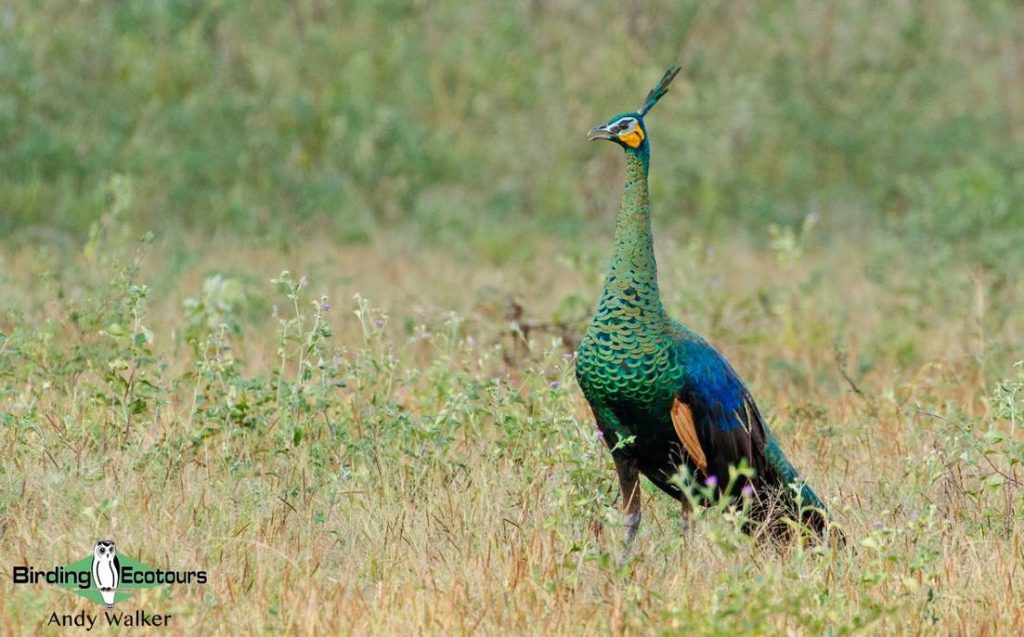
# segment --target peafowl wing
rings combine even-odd
[[[819,532],[824,528],[823,503],[807,485],[801,483],[799,474],[785,456],[766,424],[746,386],[722,355],[700,338],[688,333],[677,345],[683,371],[681,385],[673,400],[672,421],[680,442],[704,478],[714,476],[721,490],[730,483],[729,469],[744,463],[755,472],[751,480],[741,476],[732,486],[732,495],[738,495],[745,485],[753,487],[757,505],[752,509],[756,518],[776,517],[779,502],[792,515]],[[800,498],[796,496],[793,484],[799,485]]]

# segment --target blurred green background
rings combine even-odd
[[[533,0],[528,2],[382,1],[81,1],[4,1],[0,11],[0,233],[19,242],[55,236],[78,242],[109,207],[119,188],[131,192],[131,214],[141,228],[251,236],[330,234],[344,241],[366,241],[385,228],[408,228],[425,242],[476,244],[505,240],[510,251],[530,232],[574,236],[596,218],[608,226],[619,195],[620,157],[584,140],[589,125],[636,106],[668,65],[679,62],[684,74],[649,119],[653,139],[655,208],[660,224],[677,218],[702,232],[763,235],[770,224],[796,225],[809,216],[820,222],[822,241],[869,237],[877,230],[896,237],[910,250],[945,251],[996,269],[1020,261],[1024,224],[1024,4],[1004,0],[905,2],[790,0],[771,2]]]

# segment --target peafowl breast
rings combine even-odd
[[[613,253],[597,308],[578,349],[576,376],[614,459],[619,479],[625,516],[627,549],[632,542],[640,522],[639,475],[643,475],[663,491],[682,502],[685,523],[690,499],[685,497],[677,477],[682,473],[714,487],[720,496],[752,498],[751,517],[785,529],[784,519],[798,520],[819,537],[826,533],[828,513],[819,497],[801,480],[768,428],[745,384],[723,356],[702,338],[668,316],[661,302],[652,234],[648,179],[651,141],[643,118],[664,94],[678,72],[678,67],[669,69],[638,111],[617,115],[590,130],[588,139],[612,141],[625,151],[626,167],[625,185],[615,229]],[[754,473],[730,481],[730,467],[748,466]]]

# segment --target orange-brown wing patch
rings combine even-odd
[[[707,475],[707,460],[696,433],[691,408],[675,397],[671,410],[671,417],[674,428],[680,441],[692,460],[703,474]]]

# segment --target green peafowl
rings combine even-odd
[[[680,68],[669,69],[638,111],[617,115],[590,130],[588,140],[608,140],[624,148],[626,159],[626,182],[616,223],[614,249],[600,301],[578,349],[576,376],[603,436],[612,453],[621,488],[627,551],[641,522],[639,474],[682,503],[683,526],[687,525],[690,499],[685,496],[676,477],[683,468],[718,495],[751,499],[750,515],[755,522],[766,522],[774,535],[792,528],[784,519],[798,519],[819,537],[825,537],[829,517],[821,500],[801,479],[769,430],[746,386],[724,357],[697,334],[669,318],[661,302],[653,247],[648,180],[651,141],[643,118],[666,92]],[[741,475],[730,480],[730,468],[744,465],[753,470],[753,476]]]

